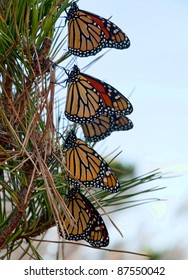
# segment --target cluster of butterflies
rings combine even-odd
[[[70,187],[65,202],[75,223],[73,225],[64,213],[62,217],[63,224],[65,229],[63,234],[59,227],[61,236],[69,240],[84,240],[94,247],[104,247],[109,245],[109,237],[107,229],[101,216],[86,196],[81,193],[80,186],[101,188],[112,193],[117,193],[120,189],[120,184],[116,176],[110,167],[100,155],[84,141],[77,138],[74,130],[71,130],[66,137],[64,145],[65,163],[67,171],[67,179]],[[101,140],[110,135],[113,131],[128,130],[134,126],[132,122],[127,116],[134,110],[128,99],[112,86],[96,78],[80,72],[78,67],[75,64],[72,71],[68,72],[67,87],[67,96],[65,112],[66,117],[71,121],[81,125],[85,138],[89,142],[96,142]],[[130,42],[127,36],[122,30],[109,20],[92,13],[79,9],[76,3],[73,2],[67,14],[66,20],[68,21],[68,48],[71,54],[82,57],[91,56],[96,54],[104,48],[126,49],[130,46]]]

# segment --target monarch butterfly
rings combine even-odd
[[[90,147],[82,140],[77,138],[73,130],[71,130],[65,140],[64,148],[65,158],[65,164],[67,168],[68,172],[67,173],[67,177],[69,184],[75,187],[80,187],[81,183],[86,187],[98,187],[113,193],[120,191],[120,185],[118,180],[112,170],[106,162],[95,150]]]
[[[109,20],[92,13],[83,10],[79,10],[79,9],[76,3],[72,3],[71,7],[68,12],[66,18],[68,22],[68,48],[70,52],[76,56],[85,57],[96,54],[104,48],[127,49],[130,45],[130,41],[126,34],[122,30]]]
[[[105,114],[100,116],[92,122],[87,124],[81,124],[82,129],[86,140],[90,142],[96,142],[101,140],[105,138],[110,135],[113,131],[128,130],[132,128],[133,128],[133,124],[131,120],[124,116],[116,116],[115,114],[111,115],[110,115]]]
[[[126,115],[130,114],[133,110],[132,105],[127,98],[123,96],[120,92],[110,85],[100,80],[93,77],[80,72],[79,68],[74,64],[73,70],[68,74],[67,85],[68,83],[66,104],[65,113],[66,117],[70,120],[77,123],[89,123],[93,121],[101,115],[107,113],[115,113],[118,115]]]
[[[98,211],[97,211],[89,200],[77,189],[73,188],[74,189],[70,189],[65,202],[73,218],[74,218],[75,224],[72,225],[65,215],[63,215],[62,220],[65,226],[64,235],[62,233],[59,226],[60,235],[65,238],[69,240],[85,240],[89,243],[94,247],[104,247],[108,246],[109,242],[109,237],[107,229],[101,216]]]

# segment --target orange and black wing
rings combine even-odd
[[[89,243],[94,247],[104,247],[108,246],[109,242],[109,237],[107,229],[101,216],[89,200],[77,189],[71,189],[68,194],[65,202],[70,213],[75,222],[71,223],[70,224],[70,220],[63,214],[62,221],[65,228],[63,235],[59,226],[60,234],[68,240],[74,240],[76,241],[81,240],[85,240]]]
[[[70,131],[65,141],[64,147],[65,157],[65,162],[67,170],[67,176],[69,184],[75,187],[79,187],[83,184],[86,187],[98,187],[113,193],[120,191],[120,186],[119,182],[117,178],[110,167],[105,161],[95,150],[90,147],[83,141],[77,138],[74,131]]]
[[[80,73],[87,81],[99,95],[103,102],[103,112],[106,113],[110,113],[118,115],[128,115],[132,113],[133,109],[133,107],[129,100],[116,89],[112,86],[108,84],[103,81],[83,73]]]
[[[93,121],[94,119],[102,114],[104,110],[103,103],[103,101],[96,89],[92,86],[90,82],[88,82],[87,78],[83,76],[80,72],[79,68],[75,65],[74,66],[71,72],[68,76],[67,82],[68,86],[67,91],[67,97],[66,101],[65,114],[67,118],[71,121],[78,123],[88,123]]]
[[[73,3],[67,14],[68,28],[68,47],[70,52],[75,55],[82,57],[87,56],[94,55],[99,52],[103,48],[109,47],[107,48],[125,49],[130,46],[130,41],[126,34],[117,26],[109,20],[92,13],[83,10],[79,10],[79,9],[76,3]]]
[[[86,140],[90,142],[96,142],[101,140],[105,138],[111,134],[112,130],[112,126],[111,117],[107,115],[103,114],[97,118],[92,122],[87,124],[81,124],[82,129]]]
[[[98,79],[80,72],[79,68],[75,64],[72,70],[68,76],[67,82],[68,86],[65,113],[66,117],[70,120],[77,123],[90,123],[103,114],[109,113],[119,115],[127,115],[132,113],[133,109],[132,105],[128,99],[112,86]]]
[[[129,130],[133,128],[133,123],[130,119],[125,116],[115,116],[113,119],[113,130],[116,131],[122,131]]]
[[[104,114],[95,119],[93,122],[86,124],[81,124],[82,129],[86,140],[90,142],[97,142],[104,139],[108,136],[114,131],[119,131],[128,130],[134,127],[132,121],[125,116],[117,116],[114,114],[112,115]]]

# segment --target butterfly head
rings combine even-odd
[[[66,72],[66,73],[68,76],[67,82],[74,82],[76,77],[80,74],[80,71],[77,65],[74,65],[70,73]]]
[[[66,19],[69,20],[75,17],[79,8],[78,7],[76,3],[77,2],[73,2],[67,14],[67,15]]]
[[[72,148],[76,146],[76,142],[77,138],[75,133],[74,130],[70,130],[66,138],[65,137],[64,149],[65,151],[70,148]]]
[[[67,195],[65,196],[70,200],[76,199],[75,198],[76,194],[79,193],[79,189],[75,188],[73,188],[69,190]]]

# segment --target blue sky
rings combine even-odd
[[[99,78],[114,86],[127,97],[134,91],[130,97],[134,107],[134,111],[130,117],[134,122],[135,127],[132,131],[113,134],[101,144],[125,146],[125,153],[122,153],[122,158],[133,160],[143,161],[147,158],[156,157],[156,164],[160,164],[160,155],[162,162],[170,161],[174,164],[186,163],[186,157],[188,150],[188,134],[185,128],[188,117],[187,107],[188,103],[188,38],[187,34],[188,26],[188,3],[185,1],[155,0],[151,1],[147,0],[141,1],[136,0],[98,1],[89,1],[79,0],[79,8],[88,10],[103,16],[107,18],[112,16],[111,20],[124,30],[131,40],[131,47],[126,50],[118,50],[114,49],[109,52],[100,60],[89,69],[88,68],[87,73]],[[94,58],[78,58],[77,63],[80,68]]]
[[[167,186],[166,190],[155,195],[168,201],[140,207],[130,211],[122,213],[124,220],[123,228],[126,233],[125,245],[130,250],[139,249],[134,245],[142,241],[134,242],[141,228],[140,240],[143,236],[148,236],[148,247],[161,250],[172,249],[176,242],[183,240],[188,233],[188,221],[184,223],[180,209],[188,203],[188,134],[187,130],[188,112],[188,39],[187,33],[188,27],[188,2],[184,0],[118,0],[114,1],[104,0],[97,0],[93,1],[79,0],[79,9],[87,10],[107,18],[112,16],[111,20],[119,26],[127,34],[131,41],[131,47],[126,50],[119,50],[113,49],[89,69],[87,73],[107,82],[116,88],[123,94],[130,99],[134,107],[134,111],[130,116],[135,125],[131,131],[114,133],[105,140],[97,144],[98,153],[106,147],[105,152],[109,153],[119,146],[123,151],[119,158],[125,162],[135,164],[137,176],[146,173],[156,168],[160,168],[162,172],[170,172],[171,175],[180,176],[176,178],[161,181],[153,185]],[[94,57],[89,58],[77,58],[76,62],[80,69],[89,63]],[[122,226],[121,220],[118,226]],[[114,236],[118,238],[112,229]],[[188,259],[188,251],[185,255]]]

